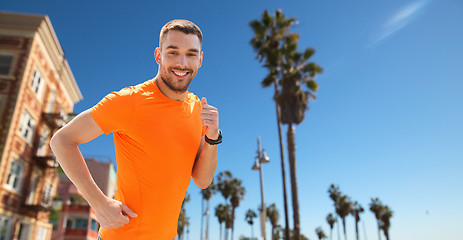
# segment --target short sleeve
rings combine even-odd
[[[104,97],[101,101],[91,108],[91,115],[95,121],[105,134],[108,134],[112,132],[123,132],[127,131],[131,122],[131,117],[133,113],[134,109],[134,98],[133,89],[130,87],[121,90],[117,92],[112,92]]]

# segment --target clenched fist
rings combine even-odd
[[[219,116],[217,108],[214,107],[210,105],[208,105],[207,100],[204,96],[201,100],[202,109],[201,110],[201,118],[203,125],[205,129],[205,135],[210,139],[217,139],[219,134],[218,135],[219,125]]]
[[[127,205],[119,201],[112,199],[106,198],[104,203],[95,208],[94,209],[97,220],[102,228],[109,229],[113,229],[121,227],[129,223],[129,217],[134,219],[138,215],[132,211]]]

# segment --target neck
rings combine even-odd
[[[179,93],[170,89],[169,87],[165,85],[161,78],[159,74],[154,78],[154,79],[160,91],[167,97],[173,100],[178,101],[182,101],[186,98],[187,92],[188,91],[182,92],[184,93]]]

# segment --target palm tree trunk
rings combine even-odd
[[[291,180],[292,199],[293,209],[293,219],[294,229],[293,227],[294,240],[300,240],[300,220],[299,213],[298,192],[297,187],[296,168],[296,164],[295,133],[295,126],[294,128],[291,122],[288,126],[287,138],[288,144],[288,150],[290,170]]]
[[[379,240],[381,240],[380,229],[380,225],[379,220],[377,220],[378,228],[378,236]]]
[[[332,240],[332,232],[333,228],[330,228],[330,240]]]
[[[274,240],[275,240],[275,236],[274,229],[275,229],[273,225],[272,226],[271,235],[271,239]]]
[[[206,223],[205,236],[205,240],[208,240],[209,239],[208,236],[209,219],[209,214],[210,216],[209,209],[209,200],[207,200],[206,203],[206,212],[208,213],[206,217]]]
[[[336,220],[337,232],[338,240],[340,240],[340,234],[339,221],[338,214],[337,217],[337,222]]]
[[[359,235],[358,226],[358,222],[356,219],[355,224],[356,236],[356,240],[359,240]]]
[[[234,231],[234,227],[235,213],[235,209],[236,208],[232,207],[232,217],[231,232],[231,240],[233,240]]]
[[[345,239],[344,237],[344,239],[347,240],[346,228],[345,223],[345,218],[342,218],[343,224],[343,230]]]
[[[205,213],[204,210],[204,198],[202,198],[201,205],[201,221],[200,240],[203,240],[203,229],[204,213]]]
[[[287,202],[286,181],[285,170],[284,153],[283,140],[282,136],[281,123],[281,117],[280,108],[277,101],[275,99],[277,117],[277,121],[279,138],[280,147],[281,167],[282,171],[283,189],[284,204],[285,220],[285,236],[284,240],[289,240],[289,232],[288,209]],[[278,95],[277,81],[274,81],[275,97]]]
[[[219,227],[219,235],[220,233],[219,238],[220,240],[224,240],[222,238],[222,225],[220,222]]]

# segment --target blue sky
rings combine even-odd
[[[237,210],[235,240],[241,235],[250,236],[250,227],[244,220],[245,211],[260,204],[259,173],[251,170],[257,147],[256,138],[261,135],[262,143],[272,161],[264,166],[265,203],[276,203],[280,213],[280,223],[284,226],[280,159],[272,89],[263,89],[259,83],[267,73],[255,59],[255,54],[249,43],[253,33],[248,22],[259,18],[265,9],[272,12],[280,7],[285,15],[298,17],[299,24],[292,30],[300,34],[299,48],[314,47],[317,51],[312,60],[322,66],[325,72],[317,77],[319,88],[316,101],[311,102],[304,122],[296,127],[297,161],[302,234],[317,240],[314,229],[319,226],[330,233],[324,217],[334,209],[326,191],[331,183],[339,185],[341,191],[367,208],[372,197],[378,197],[394,211],[389,235],[395,240],[418,239],[462,239],[463,235],[459,229],[463,212],[463,158],[463,2],[457,0],[327,1],[241,1],[180,1],[174,2],[130,1],[13,1],[1,2],[0,10],[49,15],[84,99],[75,105],[75,112],[80,112],[92,106],[108,93],[153,78],[158,70],[153,57],[160,29],[169,19],[180,18],[192,20],[200,26],[204,34],[204,62],[190,89],[200,97],[206,96],[209,103],[220,110],[220,126],[224,135],[224,143],[220,146],[218,172],[227,169],[243,181],[246,191],[245,199]],[[200,217],[200,188],[190,184],[191,201],[186,206],[191,221],[190,239],[199,239]],[[80,147],[84,155],[115,157],[111,136],[103,136]],[[376,224],[373,214],[367,210],[361,217],[365,226],[360,225],[361,239],[377,239]],[[212,216],[210,228],[212,239],[218,239],[218,222]],[[347,229],[349,239],[354,239],[354,220],[348,216]],[[218,194],[212,198],[211,207],[224,201]],[[260,230],[254,225],[256,235]]]

